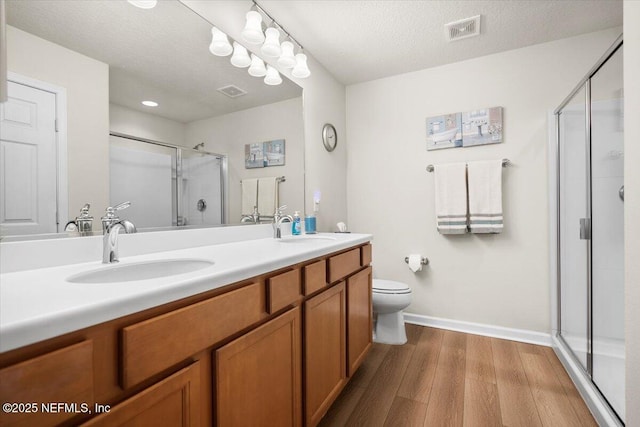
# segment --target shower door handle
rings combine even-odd
[[[624,202],[624,185],[622,185],[619,190],[618,194],[621,200]]]
[[[580,239],[583,240],[590,240],[591,238],[591,219],[589,218],[581,218],[580,221]]]

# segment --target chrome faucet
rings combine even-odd
[[[106,264],[115,263],[119,261],[118,248],[118,235],[120,230],[124,230],[126,234],[134,233],[137,231],[134,224],[127,220],[119,220],[121,221],[108,225],[103,238],[103,258],[102,262]]]
[[[117,205],[113,207],[106,207],[105,215],[101,218],[103,229],[103,233],[108,233],[108,229],[113,225],[121,221],[116,212],[128,208],[131,204],[130,200]]]
[[[127,234],[135,233],[137,231],[135,225],[131,222],[127,220],[121,220],[115,212],[127,208],[132,204],[128,201],[106,209],[105,215],[101,219],[104,233],[103,242],[103,258],[102,262],[106,264],[119,262],[118,249],[118,235],[120,230],[124,230]]]
[[[277,208],[274,214],[274,220],[273,224],[274,232],[274,239],[281,239],[281,226],[283,222],[287,222],[292,223],[294,218],[290,215],[283,215],[282,212],[288,206],[284,205]]]
[[[252,214],[243,214],[241,219],[241,223],[250,222],[257,224],[260,222],[260,215],[257,209],[257,206],[254,206]]]

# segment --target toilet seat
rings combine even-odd
[[[411,294],[411,289],[404,283],[388,280],[378,279],[374,279],[372,289],[374,293],[383,294]]]

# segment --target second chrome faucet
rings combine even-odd
[[[289,223],[293,222],[293,217],[290,215],[283,215],[283,211],[288,206],[284,205],[277,208],[274,214],[274,220],[273,224],[274,232],[274,239],[280,239],[282,235],[281,231],[281,227],[283,222],[289,222]]]
[[[135,225],[131,222],[127,220],[121,220],[116,213],[116,211],[124,209],[132,204],[128,201],[112,207],[108,207],[106,210],[105,216],[101,218],[103,226],[103,230],[104,234],[103,239],[103,258],[102,262],[106,264],[115,263],[119,261],[118,248],[118,235],[121,230],[128,234],[137,232]]]

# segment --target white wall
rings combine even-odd
[[[91,210],[96,218],[108,206],[109,192],[109,163],[108,144],[109,120],[108,65],[85,56],[20,30],[11,26],[7,26],[8,70],[35,79],[64,87],[67,92],[67,133],[69,200],[69,215],[74,218],[85,203],[91,203]],[[101,229],[100,221],[94,222],[94,229]],[[60,222],[67,222],[63,217]]]
[[[347,219],[346,176],[346,156],[345,87],[341,84],[316,61],[311,52],[306,51],[312,75],[305,79],[292,78],[289,71],[281,70],[273,60],[266,61],[304,88],[305,187],[305,202],[307,214],[313,210],[313,190],[319,190],[323,193],[318,222],[318,231],[335,230],[335,223]],[[253,2],[245,0],[209,1],[189,0],[180,0],[186,5],[214,24],[233,39],[241,40],[240,33],[245,23],[245,15],[251,8]],[[332,123],[338,132],[338,147],[331,153],[326,152],[323,147],[321,137],[322,126],[326,123]],[[260,49],[254,45],[246,46],[255,53]]]
[[[640,2],[633,0],[624,0],[624,76],[625,95],[624,108],[626,112],[624,121],[625,133],[624,139],[625,161],[625,281],[626,293],[625,297],[626,359],[626,426],[640,426],[640,262],[640,212],[640,133],[640,122],[637,117],[640,110],[640,42],[640,30],[637,24],[640,19]]]
[[[304,168],[304,131],[302,121],[302,98],[296,98],[189,123],[186,126],[186,144],[192,146],[204,141],[206,151],[228,155],[229,223],[239,223],[241,216],[241,203],[240,180],[247,178],[255,178],[271,176],[285,176],[286,181],[280,185],[280,203],[288,205],[288,212],[293,213],[294,210],[303,210],[304,202]],[[244,154],[245,144],[263,142],[285,138],[285,165],[251,169],[245,169]],[[264,215],[273,215],[273,212],[260,212]]]
[[[620,33],[620,29],[612,29],[392,77],[347,87],[348,191],[349,222],[353,230],[374,233],[374,276],[407,282],[413,289],[413,302],[407,311],[418,314],[544,332],[550,332],[548,271],[547,170],[547,113],[560,103]],[[503,234],[444,236],[436,232],[434,207],[434,177],[424,169],[428,164],[508,158],[514,165],[504,170],[503,193],[505,224]],[[486,146],[432,151],[426,152],[426,117],[493,106],[504,106],[504,143]],[[414,251],[430,258],[431,264],[419,274],[410,273],[403,258]]]
[[[184,146],[185,142],[185,124],[177,121],[138,111],[117,104],[109,103],[109,111],[110,131],[155,141]]]

